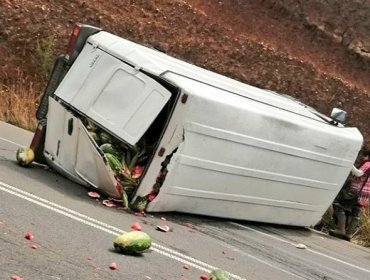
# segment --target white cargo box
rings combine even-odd
[[[114,177],[104,161],[101,154],[77,116],[86,117],[108,131],[118,139],[132,146],[144,137],[150,137],[154,125],[153,141],[156,145],[134,197],[145,196],[151,192],[167,158],[167,173],[158,195],[147,207],[147,211],[175,211],[236,219],[302,226],[310,226],[317,222],[336,196],[347,176],[362,144],[363,138],[358,129],[331,124],[329,119],[304,104],[272,92],[250,86],[181,61],[149,48],[137,44],[105,32],[100,32],[89,38],[85,46],[50,100],[45,151],[50,164],[76,181],[98,188],[112,196],[116,196]],[[71,118],[75,128],[69,136],[67,125]]]

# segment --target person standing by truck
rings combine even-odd
[[[369,206],[370,194],[370,150],[364,150],[362,153],[362,161],[357,169],[354,165],[351,171],[352,176],[349,184],[343,188],[338,197],[338,201],[334,205],[336,209],[337,227],[335,230],[330,230],[329,234],[349,241],[357,228],[360,220],[361,209]]]

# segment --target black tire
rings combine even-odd
[[[38,108],[36,114],[37,119],[40,120],[46,118],[48,110],[48,97],[54,95],[54,93],[67,72],[69,68],[69,67],[63,55],[57,58],[54,64],[53,70],[52,71],[46,88],[42,97]]]

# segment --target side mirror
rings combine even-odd
[[[338,108],[333,108],[331,113],[330,116],[335,122],[344,124],[346,122],[347,116],[347,112],[344,111]]]

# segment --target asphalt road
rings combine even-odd
[[[72,182],[41,165],[33,165],[29,168],[19,167],[15,161],[15,152],[19,145],[29,145],[32,135],[28,132],[0,122],[0,279],[11,279],[11,275],[20,275],[24,280],[33,279],[144,279],[199,280],[201,275],[215,268],[221,268],[231,273],[233,279],[280,279],[284,280],[297,279],[331,279],[340,280],[370,279],[370,250],[345,241],[339,240],[305,228],[287,227],[186,215],[175,213],[150,213],[145,217],[139,217],[125,211],[107,207],[87,195],[87,189]],[[142,256],[129,256],[117,254],[113,249],[112,243],[116,235],[129,230],[133,222],[139,222],[143,230],[152,236],[154,242],[150,251]],[[165,233],[156,230],[155,225],[167,223],[173,230]],[[30,230],[34,236],[34,240],[28,240],[23,237]],[[118,270],[111,270],[108,265],[113,262],[117,263]],[[298,243],[306,244],[307,249],[295,248]],[[160,217],[165,217],[168,221],[162,221]]]

